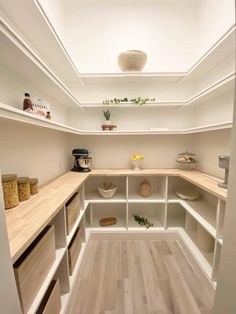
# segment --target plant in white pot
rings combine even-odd
[[[105,118],[105,123],[103,124],[107,125],[111,125],[112,124],[110,119],[111,115],[110,111],[109,110],[108,108],[107,110],[103,110],[103,114]]]

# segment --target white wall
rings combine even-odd
[[[223,178],[224,176],[224,170],[218,167],[218,155],[230,155],[230,148],[231,130],[221,130],[219,131],[215,131],[203,133],[196,134],[191,137],[194,150],[198,157],[199,162],[196,167],[198,170]]]
[[[235,24],[235,0],[204,0],[199,2],[198,16],[196,22],[198,27],[198,31],[197,38],[198,44],[196,47],[196,57],[200,58],[202,54],[206,52],[231,26]]]
[[[130,168],[129,160],[129,156],[136,153],[143,154],[145,157],[143,164],[144,168],[172,168],[177,166],[175,160],[178,152],[180,152],[191,147],[191,138],[188,136],[179,136],[177,141],[177,136],[160,136],[156,135],[150,136],[82,136],[78,137],[72,135],[70,141],[71,148],[82,147],[89,149],[91,151],[93,159],[93,168]]]
[[[37,127],[32,127],[28,125],[13,122],[9,120],[0,119],[0,167],[3,174],[14,173],[20,176],[39,177],[39,183],[41,184],[69,170],[71,166],[70,161],[70,151],[67,146],[68,139],[68,135],[63,133]]]
[[[99,0],[87,1],[70,0],[62,2],[65,21],[64,22],[65,29],[63,39],[70,54],[80,72],[115,72],[120,71],[117,62],[117,57],[120,52],[130,49],[137,49],[145,51],[148,55],[148,59],[145,71],[156,71],[160,72],[165,71],[186,71],[192,65],[193,61],[195,45],[194,45],[196,30],[196,1],[155,1],[151,0],[147,1],[133,0],[109,1]]]
[[[90,149],[93,159],[93,168],[130,168],[129,155],[137,153],[144,154],[145,158],[143,164],[143,168],[175,168],[179,165],[175,162],[177,154],[187,149],[197,154],[197,158],[200,162],[195,167],[200,170],[222,178],[224,175],[224,171],[218,167],[218,156],[224,154],[229,154],[230,144],[230,130],[223,130],[191,135],[163,135],[141,136],[80,136],[70,135],[70,150],[77,147]]]

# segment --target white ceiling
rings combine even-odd
[[[117,62],[117,57],[120,52],[130,49],[137,49],[145,51],[149,57],[144,72],[186,72],[209,46],[219,37],[232,21],[233,13],[231,11],[233,0],[215,1],[209,0],[104,0],[39,0],[69,54],[80,73],[109,73],[120,72]]]

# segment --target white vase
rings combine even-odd
[[[133,170],[137,171],[140,170],[141,170],[142,160],[142,159],[138,160],[131,160],[132,166],[133,166]]]
[[[105,120],[104,125],[111,125],[112,124],[111,120]]]
[[[118,64],[122,71],[142,71],[145,65],[147,60],[147,56],[145,52],[138,50],[127,50],[129,51],[125,51],[119,54],[118,59]]]

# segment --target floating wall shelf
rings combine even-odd
[[[60,103],[67,106],[76,107],[80,106],[80,102],[69,89],[56,75],[42,60],[11,28],[5,21],[1,20],[0,23],[0,42],[1,46],[0,55],[1,64],[4,64],[7,68],[11,69],[22,77],[29,82],[35,82],[38,88],[42,90],[45,94],[56,100]]]
[[[232,127],[232,121],[227,121],[222,123],[205,125],[204,126],[182,129],[169,129],[165,128],[145,130],[122,130],[112,131],[90,130],[83,130],[75,128],[70,126],[45,119],[33,114],[28,113],[11,106],[0,103],[0,118],[11,120],[16,122],[29,124],[34,126],[38,126],[55,130],[73,134],[84,135],[144,135],[161,134],[159,135],[172,134],[186,134],[199,133],[209,131],[224,129],[228,129]]]
[[[105,104],[98,102],[81,102],[81,107],[84,108],[114,107],[119,108],[135,108],[139,107],[144,108],[169,106],[170,107],[183,107],[187,106],[191,104],[195,104],[208,101],[213,98],[222,96],[223,95],[234,91],[235,81],[235,72],[234,72],[227,75],[215,82],[198,92],[190,98],[183,100],[167,101],[169,100],[150,102],[146,104],[141,106],[136,104],[130,103],[131,102],[116,104]]]

